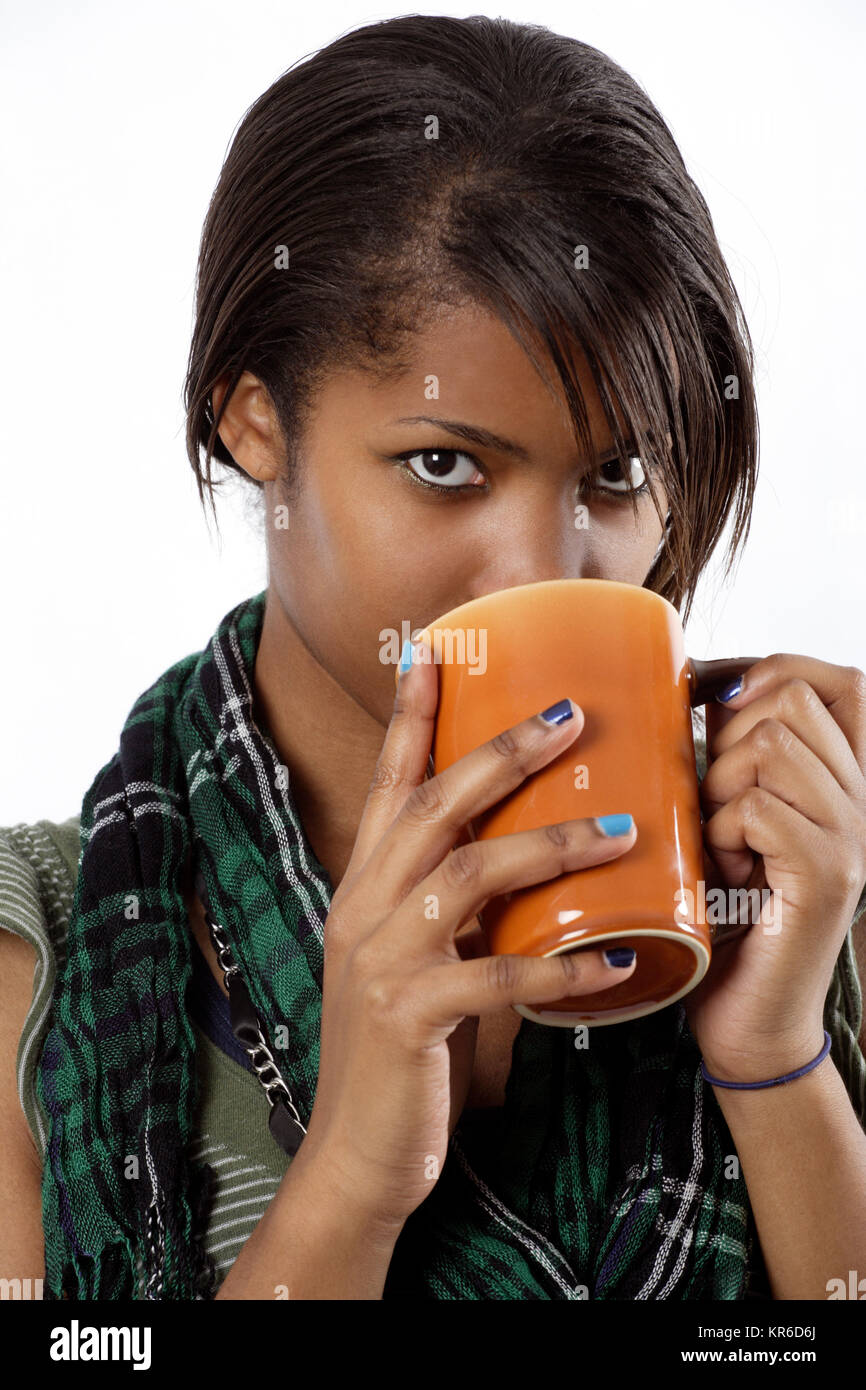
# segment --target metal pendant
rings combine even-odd
[[[269,1122],[269,1129],[274,1139],[290,1157],[294,1157],[298,1150],[305,1134],[303,1127],[294,1119],[282,1097],[278,1095],[271,1107]]]

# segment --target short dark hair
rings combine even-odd
[[[543,357],[553,360],[580,442],[589,450],[588,427],[575,367],[575,348],[588,360],[618,449],[637,448],[664,482],[670,509],[664,543],[645,583],[688,615],[700,574],[733,516],[728,568],[748,533],[757,474],[758,425],[750,334],[708,210],[660,113],[640,85],[602,51],[544,28],[500,18],[407,15],[355,29],[283,73],[246,112],[228,152],[204,224],[198,262],[195,319],[184,391],[187,449],[202,501],[213,492],[212,459],[242,473],[218,436],[210,395],[219,378],[228,378],[222,410],[244,369],[261,379],[272,399],[286,447],[286,488],[297,480],[297,448],[316,389],[331,371],[354,366],[391,379],[406,370],[405,345],[434,305],[479,302],[509,325],[540,371]],[[288,247],[289,267],[276,268],[279,246]]]

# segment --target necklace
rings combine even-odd
[[[273,1138],[291,1158],[296,1154],[306,1132],[289,1091],[276,1063],[262,1024],[256,1012],[239,968],[234,960],[225,929],[212,918],[203,877],[198,870],[195,875],[195,888],[203,907],[205,918],[229,994],[230,1018],[233,1032],[250,1057],[253,1069],[266,1094],[270,1108],[268,1125]]]

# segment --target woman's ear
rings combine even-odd
[[[264,482],[271,481],[278,477],[284,464],[284,443],[276,411],[268,391],[261,381],[251,373],[244,371],[233,389],[220,420],[218,432],[221,440],[237,464],[252,477]],[[227,379],[221,378],[211,392],[215,417],[219,416],[227,387]]]

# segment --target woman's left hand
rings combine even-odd
[[[760,1081],[793,1070],[815,1057],[823,1045],[823,1012],[833,971],[866,880],[866,675],[857,668],[837,666],[798,655],[776,654],[758,661],[745,672],[742,691],[726,704],[707,704],[707,773],[701,785],[707,887],[758,889],[759,902],[772,893],[762,916],[741,937],[714,945],[712,964],[701,984],[683,999],[686,1015],[709,1072],[723,1080]]]

